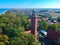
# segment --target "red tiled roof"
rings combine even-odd
[[[31,32],[31,30],[29,30],[24,32],[27,34],[30,34]]]

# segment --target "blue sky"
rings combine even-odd
[[[60,8],[60,0],[0,0],[0,8]]]

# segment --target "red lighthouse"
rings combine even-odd
[[[34,34],[35,37],[37,37],[37,16],[34,10],[32,10],[31,21],[31,33]]]

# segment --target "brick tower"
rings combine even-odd
[[[35,37],[37,37],[37,16],[34,10],[32,10],[31,21],[31,33],[34,34]]]

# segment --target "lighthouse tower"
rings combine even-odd
[[[37,36],[37,16],[34,10],[32,10],[31,19],[31,32],[36,38]]]

